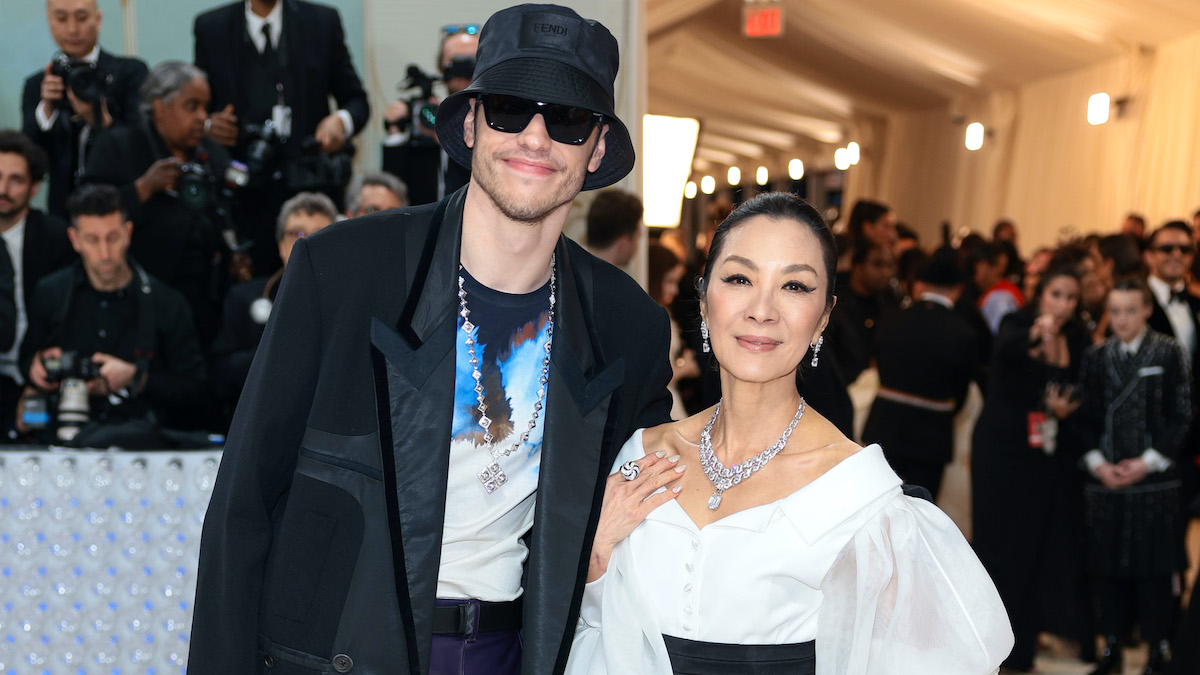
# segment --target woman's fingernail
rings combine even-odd
[[[655,453],[655,455],[660,458],[666,457],[666,453],[667,454],[665,450],[660,450]]]
[[[686,465],[680,465],[675,468],[676,473],[677,472],[682,472],[686,469]]]
[[[676,454],[671,457],[667,460],[673,463],[677,463],[680,459],[680,455]]]
[[[677,486],[672,489],[673,493],[678,493],[682,491],[682,486]]]

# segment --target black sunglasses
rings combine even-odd
[[[495,94],[484,94],[479,97],[483,106],[487,125],[494,130],[509,133],[519,133],[525,129],[536,113],[542,115],[549,137],[556,142],[572,145],[581,145],[588,139],[594,127],[603,123],[604,116],[582,107],[533,101],[511,95]]]
[[[1185,244],[1162,244],[1154,247],[1155,250],[1164,254],[1169,254],[1176,251],[1186,255],[1194,252],[1195,250],[1194,246]]]

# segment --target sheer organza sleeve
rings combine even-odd
[[[838,556],[822,583],[823,597],[817,632],[817,675],[907,675],[918,672],[927,675],[984,675],[996,672],[1014,644],[1010,622],[994,584],[954,523],[932,503],[898,495],[858,530]]]

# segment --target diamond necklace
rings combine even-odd
[[[727,468],[722,464],[713,451],[711,439],[711,430],[720,413],[721,401],[719,401],[710,420],[701,432],[699,454],[702,467],[706,475],[716,489],[706,504],[711,511],[717,509],[722,501],[723,492],[740,483],[762,468],[785,447],[788,439],[800,420],[806,408],[806,403],[803,396],[792,420],[776,442],[765,450],[747,461]]]
[[[475,327],[469,319],[470,311],[467,307],[467,295],[464,285],[463,269],[461,265],[458,280],[459,313],[463,320],[461,329],[466,336],[472,373],[480,417],[478,424],[483,429],[484,447],[491,457],[491,462],[476,475],[487,495],[493,493],[508,481],[508,477],[498,464],[499,459],[510,455],[526,442],[535,426],[545,401],[554,329],[554,308],[556,300],[555,267],[555,255],[552,253],[550,278],[549,317],[547,327],[547,339],[538,384],[537,397],[527,429],[508,448],[496,448],[490,429],[492,421],[487,412],[480,362],[476,349],[476,342],[471,333]]]

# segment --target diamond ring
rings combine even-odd
[[[628,481],[631,481],[637,478],[640,473],[640,467],[635,461],[629,461],[621,465],[620,472],[623,478]]]

